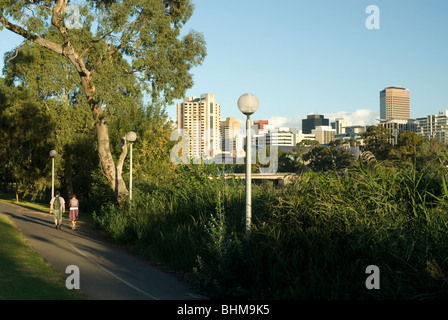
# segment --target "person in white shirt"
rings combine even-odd
[[[50,205],[50,214],[53,214],[55,223],[55,229],[61,229],[62,220],[62,216],[65,211],[65,200],[60,196],[60,192],[56,190],[55,197],[51,200]]]

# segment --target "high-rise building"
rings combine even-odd
[[[188,132],[190,140],[190,156],[197,157],[213,157],[220,153],[221,147],[220,124],[220,105],[216,103],[214,94],[211,93],[201,94],[200,98],[192,97],[185,98],[182,103],[177,103],[177,115],[178,129],[183,130]]]
[[[236,157],[236,136],[240,134],[240,121],[236,118],[232,117],[228,117],[224,120],[220,120],[221,149],[222,151],[230,154],[231,156]]]
[[[448,143],[448,110],[441,110],[438,115],[429,115],[425,117],[415,119],[417,123],[416,128],[416,133],[421,136],[431,139],[435,138],[439,140],[444,143]]]
[[[329,119],[325,119],[323,115],[320,115],[314,114],[312,115],[308,115],[306,119],[302,119],[302,128],[303,134],[311,134],[313,129],[314,129],[318,126],[329,126]]]
[[[380,120],[399,119],[410,119],[410,90],[402,87],[387,87],[380,92]]]

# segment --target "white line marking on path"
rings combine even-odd
[[[128,286],[137,291],[145,295],[154,300],[161,300],[153,296],[138,288],[121,278],[110,271],[85,255],[84,253],[75,247],[69,242],[66,240],[65,240],[69,245],[79,253],[82,255],[91,262],[98,266],[99,267],[103,270],[111,275]]]

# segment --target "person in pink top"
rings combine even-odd
[[[79,219],[78,215],[79,213],[79,201],[76,197],[76,193],[75,195],[73,192],[72,197],[69,201],[69,207],[70,209],[69,214],[69,218],[72,222],[72,230],[75,230],[76,226],[76,223]]]

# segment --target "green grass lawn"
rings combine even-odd
[[[49,212],[50,205],[49,204],[40,203],[36,201],[32,201],[28,199],[19,199],[19,203],[16,202],[15,194],[11,193],[0,193],[0,200],[8,203],[15,204],[32,209],[45,212]]]
[[[74,299],[89,299],[78,290],[68,290],[65,286],[66,275],[45,262],[41,255],[30,246],[23,235],[18,231],[7,217],[0,214],[0,299],[19,300],[24,300],[37,299],[41,300]]]

